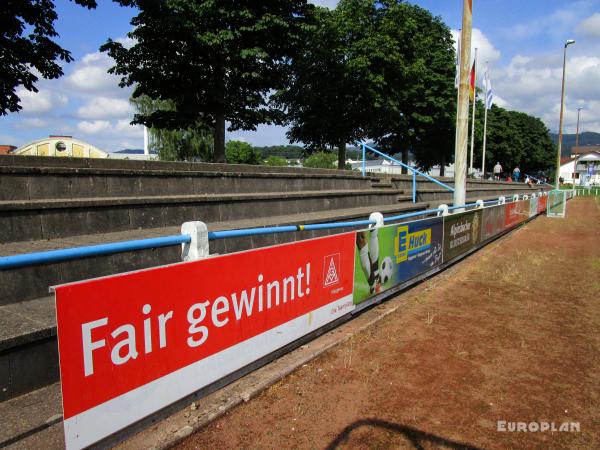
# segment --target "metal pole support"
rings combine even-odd
[[[478,199],[477,201],[476,199],[476,209],[480,209],[484,207],[484,201],[482,199]]]
[[[181,225],[181,233],[189,235],[191,238],[191,242],[182,244],[182,261],[195,261],[209,256],[209,249],[208,230],[206,225],[204,222],[196,221],[191,222],[186,222]]]
[[[416,203],[416,186],[417,188],[416,179],[416,171],[413,170],[412,173],[412,199],[413,203]]]
[[[447,204],[441,204],[440,206],[439,204],[437,216],[447,216],[451,213],[449,213],[449,208]]]
[[[504,196],[500,196],[498,199],[498,204],[501,205],[506,203],[506,198]]]
[[[369,228],[380,228],[384,226],[384,216],[380,213],[378,212],[374,212],[370,214],[369,219],[370,221],[374,221],[377,223],[373,224],[369,224]]]

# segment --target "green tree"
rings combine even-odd
[[[336,169],[336,162],[338,158],[336,154],[331,152],[326,152],[321,151],[314,153],[304,160],[303,165],[305,167],[311,168],[315,168]]]
[[[52,0],[4,0],[0,8],[0,60],[2,64],[0,75],[0,115],[4,115],[21,110],[20,99],[16,92],[18,87],[22,86],[29,92],[39,92],[35,85],[39,81],[38,74],[44,79],[55,79],[63,75],[63,70],[57,60],[70,63],[73,59],[69,51],[61,47],[51,39],[58,35],[54,27],[54,22],[58,18]],[[96,7],[96,0],[71,0],[78,4],[91,9]]]
[[[211,130],[201,123],[198,123],[194,126],[190,126],[184,129],[172,129],[148,128],[149,140],[149,148],[158,154],[159,159],[170,161],[179,161],[200,159],[204,161],[211,161],[213,154],[213,144],[211,136]],[[174,105],[169,100],[153,100],[144,95],[139,97],[129,99],[140,114],[150,114],[157,110],[163,110],[168,111],[174,109]]]
[[[491,167],[498,161],[508,173],[517,165],[523,173],[528,173],[546,170],[555,166],[556,147],[552,141],[548,129],[540,119],[522,112],[512,111],[493,105],[488,114],[486,149],[486,172],[491,172]],[[476,111],[475,143],[474,154],[474,167],[481,167],[484,114],[483,103],[479,100]]]
[[[272,155],[267,157],[264,163],[265,165],[270,166],[287,166],[287,161],[283,158],[278,156]]]
[[[179,0],[115,0],[124,5],[139,7],[140,12],[131,22],[134,28],[128,35],[136,43],[129,48],[110,40],[100,48],[117,61],[110,72],[121,76],[121,86],[135,85],[133,96],[147,95],[152,98],[170,100],[174,106],[174,110],[158,110],[148,115],[136,114],[133,123],[142,123],[151,127],[177,129],[201,123],[214,129],[214,155],[217,162],[225,161],[225,120],[229,121],[229,130],[254,130],[260,123],[276,123],[281,116],[269,105],[269,92],[282,88],[286,83],[290,57],[294,56],[309,7],[305,0],[275,0],[267,2],[248,0],[235,1]]]
[[[314,12],[314,25],[306,36],[300,54],[292,63],[292,81],[288,87],[277,94],[276,102],[285,112],[290,129],[287,135],[291,142],[303,142],[309,151],[332,147],[338,149],[338,168],[344,168],[346,144],[367,138],[367,125],[371,119],[374,105],[383,101],[384,81],[381,75],[381,67],[388,64],[401,63],[393,58],[398,54],[376,29],[375,22],[379,14],[377,2],[369,0],[341,0],[336,9],[316,8]]]
[[[234,164],[250,164],[255,165],[260,164],[261,158],[259,153],[247,142],[231,140],[227,142],[225,149],[226,157],[228,162]]]
[[[408,163],[409,150],[414,154],[418,165],[426,170],[440,162],[443,171],[444,164],[451,162],[454,151],[456,94],[454,87],[455,55],[450,28],[428,11],[418,6],[393,0],[381,1],[379,32],[391,42],[396,54],[393,59],[401,63],[386,65],[382,74],[386,84],[385,100],[380,103],[370,134],[377,144],[389,152],[401,152],[404,164]]]

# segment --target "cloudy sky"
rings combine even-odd
[[[552,131],[558,130],[563,46],[566,39],[576,39],[576,44],[568,47],[565,132],[575,132],[578,106],[582,106],[581,131],[600,131],[600,0],[474,0],[473,47],[478,47],[479,63],[489,62],[493,88],[497,103],[504,107],[526,112],[541,118]],[[20,90],[23,108],[21,113],[0,117],[0,144],[23,145],[30,141],[52,134],[68,134],[87,141],[107,151],[143,147],[142,128],[129,125],[133,112],[128,100],[131,90],[118,88],[118,78],[107,74],[112,61],[97,50],[108,38],[125,39],[134,10],[117,6],[109,0],[100,0],[98,9],[89,11],[66,0],[55,0],[59,17],[56,23],[60,44],[72,52],[75,61],[64,66],[65,75],[57,80],[42,80],[38,85],[39,93],[35,94]],[[416,0],[412,1],[440,16],[456,32],[461,26],[462,0]],[[275,145],[287,142],[284,128],[262,126],[255,132],[228,132],[228,139],[242,139],[257,145]],[[314,1],[328,7],[335,7],[335,0]]]

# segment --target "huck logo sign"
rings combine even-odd
[[[400,263],[407,260],[409,256],[429,248],[431,244],[431,228],[420,230],[410,233],[408,226],[398,226],[395,241],[395,251],[396,263]]]

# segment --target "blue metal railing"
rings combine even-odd
[[[11,269],[28,266],[58,262],[130,251],[150,249],[182,244],[191,242],[191,237],[187,233],[178,235],[127,241],[39,252],[5,256],[0,257],[0,269]],[[291,225],[208,232],[208,239],[212,240],[279,233],[365,226],[376,224],[375,220],[365,219],[364,220],[298,225]],[[426,215],[439,213],[439,208],[413,212],[384,218],[384,222],[391,222]],[[477,206],[476,202],[470,204],[449,207],[448,210]],[[498,203],[498,199],[484,202],[488,204],[493,203]],[[513,198],[506,200],[508,204]]]
[[[451,187],[442,182],[388,155],[364,143],[361,143],[362,151],[362,175],[365,176],[366,172],[366,149],[367,149],[409,170],[412,172],[412,199],[413,203],[416,203],[417,182],[416,178],[417,174],[454,193],[454,188]]]
[[[0,269],[10,269],[39,264],[58,262],[95,256],[138,250],[157,248],[188,243],[191,241],[191,237],[186,234],[179,235],[128,241],[54,250],[0,257]]]

